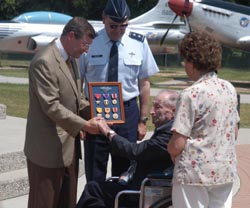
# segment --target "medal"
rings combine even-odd
[[[113,107],[112,110],[113,113],[117,113],[118,111],[118,107]]]
[[[104,109],[106,114],[109,114],[111,109],[110,108],[106,108]]]
[[[113,114],[113,119],[116,119],[114,120],[118,119],[118,114],[116,113]]]
[[[102,112],[102,108],[101,107],[97,107],[96,110],[97,113],[101,114]]]
[[[115,93],[113,93],[111,94],[112,102],[114,105],[117,104],[117,94]]]
[[[95,99],[98,100],[101,98],[101,94],[99,93],[95,93]]]
[[[112,93],[111,96],[112,99],[117,99],[117,94],[116,93]]]
[[[110,103],[109,102],[106,98],[104,101],[104,105],[106,106]]]
[[[109,98],[109,94],[107,93],[103,93],[103,95],[104,99],[108,99]]]

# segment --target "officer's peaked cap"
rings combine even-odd
[[[130,14],[130,10],[125,0],[108,0],[108,1],[104,10],[104,14],[109,16],[113,21],[118,22],[118,23],[123,22],[129,18]]]

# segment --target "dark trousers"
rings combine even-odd
[[[71,166],[62,168],[45,168],[37,165],[28,160],[27,161],[28,172],[30,189],[28,203],[28,208],[74,208],[76,204],[77,190],[77,184],[79,164],[79,160],[74,157],[74,159]]]
[[[100,135],[96,136],[87,134],[87,138],[84,142],[84,149],[85,171],[87,183],[89,181],[97,181],[101,182],[106,180],[107,168],[108,159],[111,152],[111,146],[109,140],[105,137]],[[116,124],[112,126],[112,129],[122,136],[126,138],[132,142],[137,142],[137,134],[139,115],[139,111],[137,103],[135,98],[127,102],[124,103],[125,119],[125,124]],[[112,176],[118,176],[125,171],[126,171],[130,164],[130,161],[126,158],[111,154],[112,171]]]
[[[115,182],[101,182],[99,183],[95,181],[90,181],[90,182],[86,184],[85,188],[77,204],[76,208],[113,208],[114,206],[115,197],[118,192],[129,188],[127,186],[123,186]],[[125,197],[126,198],[120,197],[119,204],[126,205],[126,207],[138,207],[139,200],[139,196],[134,197],[132,200],[126,195],[124,195]]]

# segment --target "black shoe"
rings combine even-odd
[[[122,185],[126,185],[130,183],[129,182],[133,179],[133,176],[135,172],[137,164],[134,160],[129,167],[128,170],[121,174],[119,178],[118,183]]]

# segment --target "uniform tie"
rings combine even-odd
[[[109,61],[108,72],[108,82],[117,82],[118,80],[118,49],[115,41],[113,41],[112,40],[113,44],[111,48]]]

